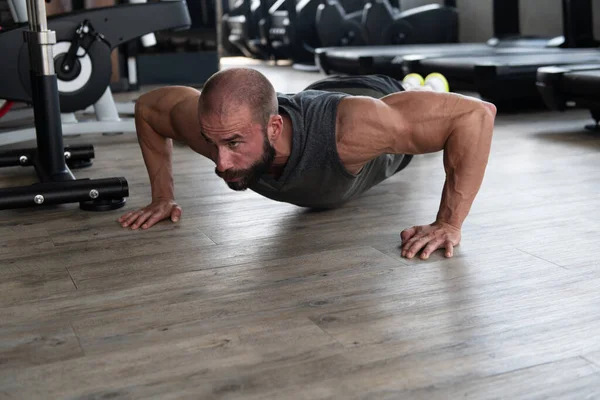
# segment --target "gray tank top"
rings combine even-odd
[[[309,89],[294,95],[278,94],[280,112],[289,116],[293,127],[292,146],[291,153],[282,173],[278,180],[266,174],[250,189],[268,198],[278,201],[294,204],[298,206],[316,208],[333,208],[341,205],[355,196],[362,193],[396,173],[405,155],[384,154],[367,163],[358,174],[352,174],[343,165],[338,154],[335,135],[337,108],[340,101],[356,89],[355,85],[346,90],[337,82],[336,92]]]

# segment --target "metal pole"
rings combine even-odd
[[[29,25],[31,30],[35,32],[47,31],[47,20],[45,4],[45,0],[35,0],[31,2],[31,12],[29,15]]]
[[[515,37],[520,35],[520,25],[519,0],[493,0],[493,21],[494,37],[501,39],[508,37]]]
[[[53,46],[56,42],[56,35],[54,31],[48,30],[47,20],[44,0],[27,0],[30,31],[25,31],[23,34],[29,50],[30,74],[36,133],[38,162],[35,163],[37,174],[42,182],[71,180],[75,179],[71,172],[67,167],[64,157],[63,136],[60,109],[60,102],[54,65]]]

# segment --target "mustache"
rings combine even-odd
[[[217,171],[219,170],[215,168],[215,174],[221,178],[228,180],[245,177],[247,175],[247,171],[244,170],[240,171],[229,171],[223,172]]]

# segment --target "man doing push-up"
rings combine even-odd
[[[173,138],[216,163],[215,173],[233,190],[249,189],[274,200],[312,208],[331,208],[338,207],[395,174],[406,166],[413,155],[442,151],[446,178],[436,219],[433,223],[411,227],[401,232],[402,257],[412,258],[420,252],[422,260],[438,249],[445,249],[445,256],[450,258],[461,239],[461,227],[481,186],[489,156],[496,112],[494,105],[477,99],[447,92],[447,84],[441,76],[434,74],[426,79],[411,75],[401,83],[389,77],[377,75],[367,76],[332,77],[318,81],[297,94],[279,94],[264,75],[254,69],[234,68],[218,72],[207,81],[201,92],[193,88],[180,86],[160,88],[141,96],[136,104],[136,129],[143,156],[150,178],[152,203],[142,209],[129,212],[118,219],[123,227],[146,229],[167,218],[177,222],[183,211],[175,201],[171,162]]]

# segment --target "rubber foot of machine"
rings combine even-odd
[[[88,160],[71,160],[67,161],[67,166],[71,169],[80,169],[87,168],[93,165],[93,161],[90,159],[86,159]]]
[[[592,132],[599,132],[600,134],[600,123],[596,123],[598,124],[590,124],[585,126],[586,129]]]
[[[116,210],[121,208],[127,203],[125,198],[120,199],[111,199],[93,200],[82,202],[80,202],[80,208],[85,211],[111,211]]]

